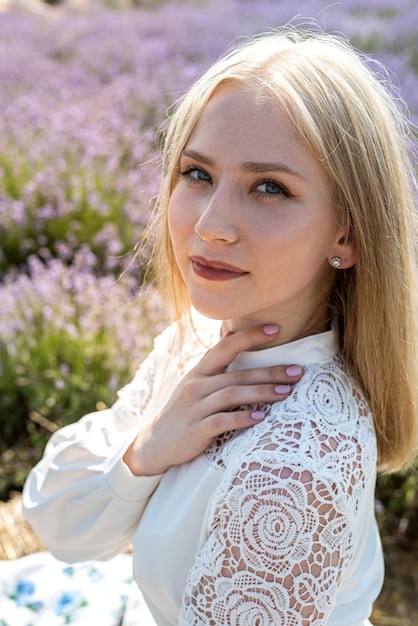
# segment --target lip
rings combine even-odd
[[[229,280],[241,277],[248,274],[248,272],[237,267],[220,260],[212,260],[199,256],[191,256],[190,258],[194,272],[200,277],[209,280]]]

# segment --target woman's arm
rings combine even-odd
[[[74,562],[89,559],[108,559],[128,547],[148,499],[159,482],[160,476],[144,477],[133,476],[122,460],[124,451],[136,436],[152,390],[156,361],[159,351],[155,348],[142,365],[131,383],[122,390],[119,398],[112,408],[87,415],[78,422],[62,428],[53,435],[47,445],[42,459],[29,475],[23,491],[23,513],[41,539],[56,557],[68,562]]]
[[[219,524],[196,560],[188,582],[179,626],[191,624],[210,626],[247,623],[274,624],[291,624],[295,626],[320,626],[325,623],[333,606],[341,574],[350,561],[353,525],[349,515],[336,503],[336,495],[327,484],[314,478],[311,472],[284,468],[276,476],[265,465],[253,464],[252,468],[236,478],[220,515]]]
[[[365,483],[372,472],[375,455],[375,439],[372,431],[367,431],[361,445],[355,433],[356,415],[343,431],[322,428],[318,419],[315,425],[314,410],[307,414],[289,400],[291,407],[288,418],[272,417],[259,429],[247,433],[226,472],[211,509],[209,520],[210,533],[192,567],[183,599],[179,626],[221,626],[225,624],[285,624],[295,626],[320,626],[326,623],[330,613],[335,606],[337,591],[344,571],[350,566],[356,547],[358,512],[365,493]],[[304,380],[302,388],[313,381]]]
[[[32,471],[25,486],[23,497],[24,514],[50,550],[64,560],[104,559],[113,556],[129,544],[150,496],[168,467],[184,463],[198,456],[219,433],[257,424],[250,411],[233,409],[243,404],[282,399],[290,394],[290,382],[297,382],[302,374],[287,376],[285,365],[230,373],[224,370],[240,351],[271,341],[271,334],[260,326],[247,329],[222,339],[202,356],[202,345],[198,343],[195,356],[201,360],[186,374],[178,364],[179,353],[173,350],[172,333],[160,336],[158,343],[133,380],[122,392],[119,401],[109,410],[89,415],[55,434],[48,445],[43,459]]]

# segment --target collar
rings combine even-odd
[[[338,338],[336,333],[333,329],[326,332],[309,336],[293,342],[260,350],[244,352],[240,353],[228,367],[225,371],[235,371],[253,368],[266,367],[277,365],[296,364],[303,366],[307,366],[331,359],[338,354]]]

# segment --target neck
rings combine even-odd
[[[303,320],[296,314],[292,315],[284,316],[278,320],[255,320],[251,319],[227,320],[223,321],[222,326],[222,334],[229,332],[236,332],[257,324],[277,324],[280,330],[275,339],[268,343],[264,343],[262,346],[253,348],[255,350],[268,348],[289,343],[305,337],[321,333],[330,329],[330,323],[324,315],[317,315],[312,317],[307,320]]]

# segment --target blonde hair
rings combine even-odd
[[[333,181],[336,218],[339,224],[346,227],[347,237],[353,238],[357,262],[353,268],[336,272],[337,276],[330,295],[330,310],[338,325],[341,351],[350,369],[365,393],[374,414],[378,445],[380,470],[399,470],[412,459],[417,435],[416,395],[417,391],[416,359],[415,302],[416,293],[414,177],[408,152],[407,123],[386,74],[372,72],[362,57],[343,38],[316,31],[301,31],[291,26],[245,40],[214,64],[185,94],[170,121],[162,154],[164,179],[155,212],[156,238],[152,262],[163,297],[173,308],[179,321],[190,307],[189,297],[176,263],[167,227],[167,214],[170,197],[178,178],[178,167],[180,156],[201,113],[216,89],[231,82],[237,82],[271,98],[289,115],[311,151],[323,165]]]

